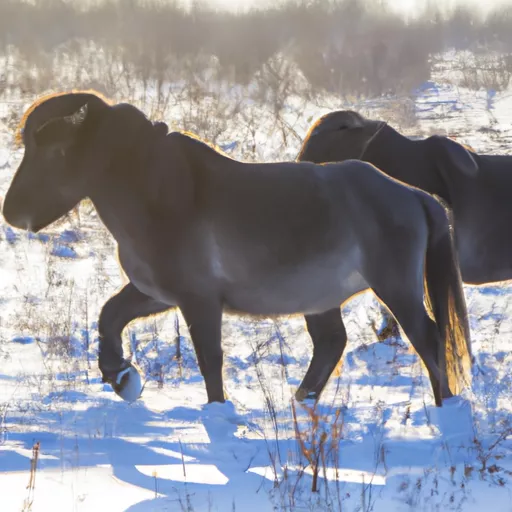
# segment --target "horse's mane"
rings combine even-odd
[[[52,92],[43,95],[34,101],[24,113],[19,122],[15,130],[15,143],[19,148],[23,142],[22,133],[28,118],[38,106],[50,99],[53,98],[70,94],[89,94],[97,96],[107,104],[111,105],[112,101],[105,97],[104,95],[97,91],[92,89],[86,90],[72,89],[74,90],[68,91]]]
[[[452,140],[464,148],[469,152],[476,153],[475,149],[473,148],[468,144],[463,143],[459,141],[457,137],[453,136],[448,136],[448,138]]]
[[[212,150],[222,156],[231,159],[233,158],[225,152],[218,146],[212,142],[202,138],[198,135],[192,132],[185,130],[177,130],[173,133],[181,135],[189,139],[192,143],[197,145],[203,149]]]

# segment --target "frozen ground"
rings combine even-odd
[[[124,403],[101,381],[97,367],[97,319],[100,306],[122,284],[110,238],[84,206],[81,216],[36,237],[13,231],[0,221],[0,286],[0,511],[13,511],[237,511],[443,511],[447,510],[504,512],[512,510],[512,377],[510,286],[466,288],[476,359],[472,392],[436,411],[425,372],[405,341],[392,339],[378,344],[371,324],[380,320],[370,293],[360,296],[343,308],[349,331],[349,343],[342,365],[333,375],[316,410],[290,401],[310,359],[310,343],[301,319],[253,320],[227,316],[224,321],[225,377],[230,403],[205,407],[206,394],[182,317],[172,312],[150,321],[137,323],[127,332],[126,351],[131,350],[147,378],[142,398],[132,406]],[[447,131],[480,151],[508,153],[512,130],[512,101],[508,93],[475,92],[430,82],[419,91],[416,100],[400,109],[390,101],[353,105],[366,114],[393,120],[394,125],[412,134]],[[0,194],[4,194],[20,155],[11,145],[11,135],[3,128],[0,149]],[[257,137],[265,159],[283,159],[282,148],[273,144],[271,127],[261,124]],[[311,108],[299,118],[292,102],[289,107],[297,132],[303,136],[311,119],[341,104],[332,102],[326,108]],[[314,467],[319,469],[318,492],[312,492]],[[35,449],[38,455],[35,471],[30,471]],[[228,148],[237,148],[237,139],[227,140]],[[298,143],[284,154],[290,158],[298,148]],[[419,118],[417,127],[409,120]]]

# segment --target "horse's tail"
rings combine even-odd
[[[437,201],[427,194],[421,193],[421,198],[427,220],[429,232],[424,275],[426,301],[437,324],[440,335],[441,345],[438,349],[438,355],[441,379],[446,378],[452,394],[457,395],[465,388],[471,386],[471,374],[472,356],[469,323],[458,259],[453,236],[453,220],[451,210],[436,196]],[[446,375],[443,374],[443,368],[446,368]]]

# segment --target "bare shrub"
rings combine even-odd
[[[457,78],[456,82],[461,86],[474,90],[493,90],[499,92],[507,89],[510,83],[512,72],[512,54],[499,54],[495,52],[479,52],[477,53],[461,52],[456,57],[453,70],[457,73]]]
[[[156,111],[164,111],[170,84],[188,79],[193,72],[201,73],[205,66],[214,74],[215,79],[251,89],[255,79],[280,56],[295,63],[296,74],[290,79],[305,76],[312,89],[332,92],[342,96],[353,95],[372,96],[407,93],[430,77],[430,56],[449,48],[474,48],[483,42],[510,47],[510,9],[492,12],[485,24],[468,7],[461,7],[445,17],[431,7],[416,19],[407,21],[378,2],[369,0],[288,1],[268,9],[253,9],[239,13],[214,10],[204,3],[194,2],[188,10],[177,1],[150,0],[83,2],[58,0],[40,0],[33,2],[6,0],[0,4],[0,52],[11,64],[15,59],[16,69],[6,63],[5,84],[23,94],[33,95],[52,88],[73,87],[92,81],[112,93],[128,88],[132,96],[141,82],[147,94],[153,93],[159,97]],[[66,80],[62,80],[63,69],[71,67]]]

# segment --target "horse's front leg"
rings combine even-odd
[[[124,400],[133,401],[139,397],[142,390],[140,373],[132,364],[123,358],[122,334],[125,327],[135,319],[163,312],[173,307],[162,303],[140,292],[132,283],[128,283],[115,295],[110,298],[104,305],[101,311],[98,324],[99,336],[99,367],[103,377],[103,381],[111,384],[115,392]]]
[[[193,343],[201,373],[205,381],[208,403],[215,402],[225,402],[222,371],[223,367],[223,354],[221,344],[222,304],[215,298],[207,298],[194,296],[179,300],[179,306],[182,314],[188,326],[190,335]]]

